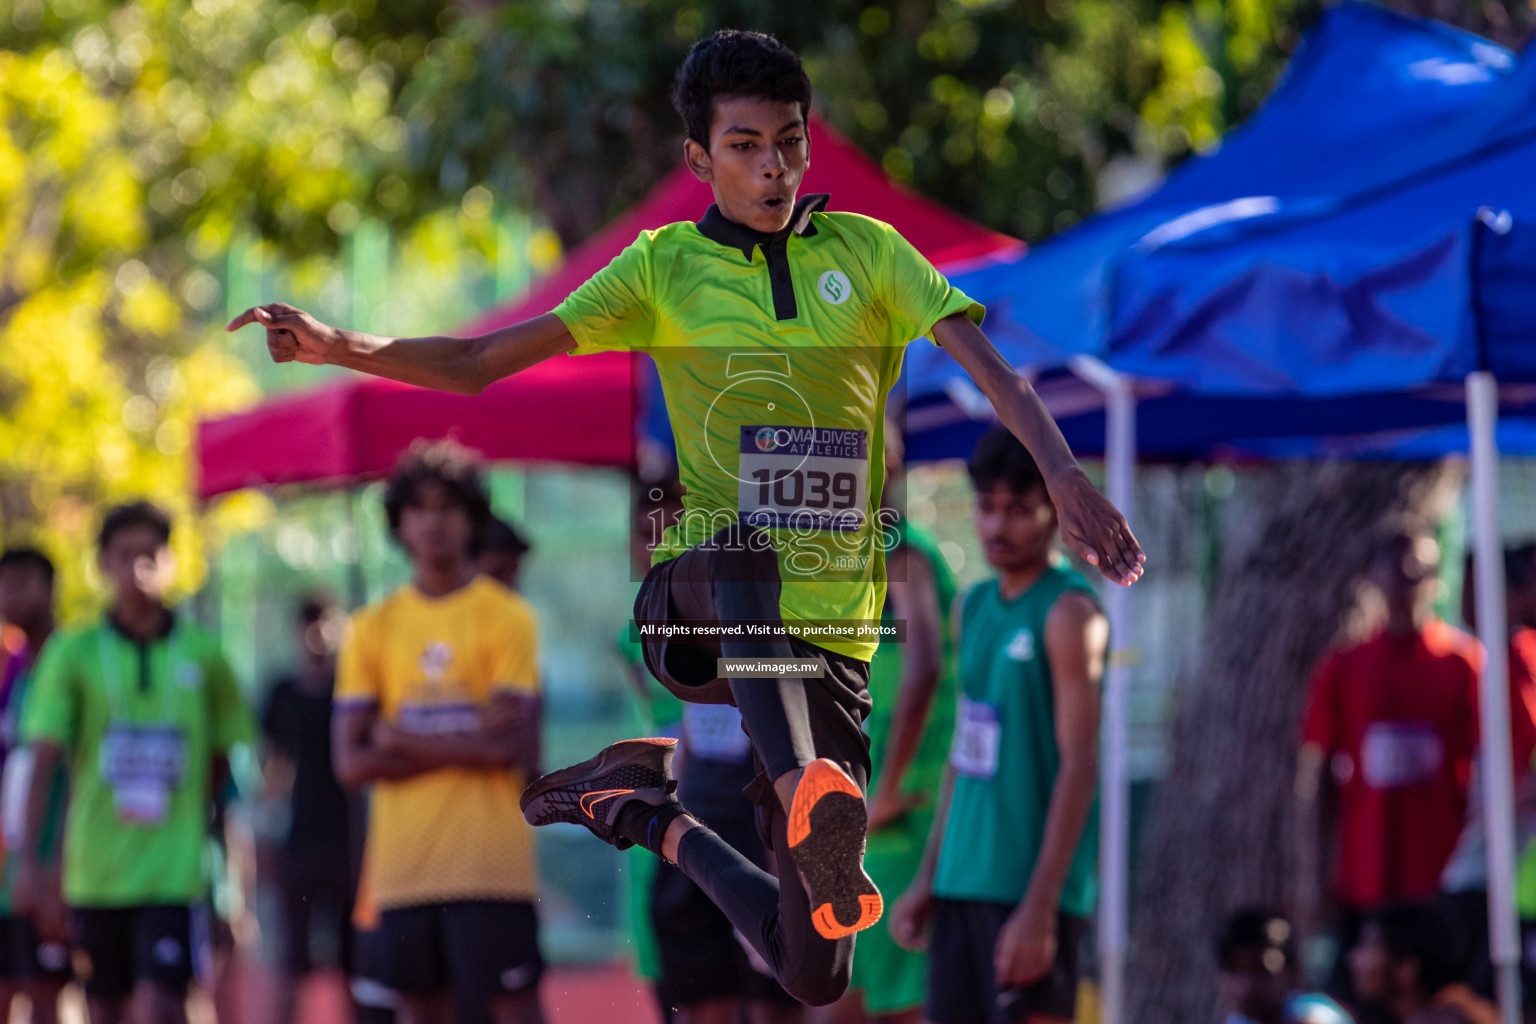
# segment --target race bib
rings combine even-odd
[[[737,709],[728,704],[684,704],[683,714],[684,740],[687,754],[710,760],[737,763],[745,761],[750,752],[750,741],[741,727],[741,716]]]
[[[1387,789],[1418,785],[1432,781],[1439,773],[1444,761],[1444,748],[1440,737],[1429,725],[1413,722],[1376,722],[1368,726],[1361,745],[1360,768],[1364,783],[1374,789]]]
[[[974,778],[989,779],[996,773],[1000,744],[1001,728],[996,709],[991,705],[960,697],[955,736],[949,761],[959,774]]]
[[[157,826],[163,823],[167,815],[172,794],[185,778],[187,747],[185,736],[174,726],[117,723],[109,727],[101,742],[99,760],[103,781],[111,788],[119,821],[127,825]]]
[[[742,522],[763,528],[789,527],[850,532],[859,531],[865,523],[868,476],[868,432],[855,429],[746,425],[742,426],[738,472],[738,512]]]
[[[397,712],[396,724],[401,730],[421,735],[447,735],[473,732],[479,729],[481,722],[481,710],[478,705],[460,702],[402,704]]]

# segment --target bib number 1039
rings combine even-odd
[[[772,504],[789,507],[801,506],[813,509],[850,509],[856,505],[858,479],[857,474],[850,472],[829,472],[821,470],[772,470],[764,468],[753,471],[752,479],[758,483],[758,504],[763,507]]]
[[[742,427],[738,469],[738,505],[742,522],[765,528],[796,527],[822,530],[857,531],[864,525],[868,469],[867,433],[863,430],[753,425]]]

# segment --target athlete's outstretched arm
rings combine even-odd
[[[1128,586],[1141,576],[1145,556],[1121,513],[1093,486],[1077,462],[1055,422],[1034,389],[1009,366],[978,326],[962,312],[935,323],[932,336],[966,371],[988,398],[1004,425],[1026,446],[1041,470],[1057,513],[1063,542],[1114,582]]]
[[[389,338],[332,327],[289,305],[277,303],[249,308],[226,325],[231,332],[253,322],[266,328],[268,351],[275,362],[295,361],[313,364],[332,364],[415,385],[464,394],[476,394],[494,382],[573,348],[576,342],[560,319],[548,313],[474,338],[445,337]]]

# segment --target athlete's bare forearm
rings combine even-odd
[[[956,360],[988,398],[1002,423],[1027,447],[1049,486],[1080,467],[1054,420],[1031,385],[1008,364],[977,325],[961,312],[936,322],[933,331],[935,339]]]
[[[477,770],[507,769],[519,766],[517,755],[506,737],[491,729],[462,734],[415,734],[393,729],[384,752],[394,756],[404,756],[428,771],[443,768],[461,768]]]
[[[947,764],[940,785],[934,818],[913,884],[920,884],[926,889],[931,890],[938,860],[948,825],[947,819],[953,796],[957,773],[952,765]]]
[[[413,338],[387,338],[347,331],[341,332],[343,342],[329,361],[347,368],[413,384],[462,393],[477,394],[488,385],[568,350],[575,343],[562,322],[551,314],[546,315],[472,339],[437,336]]]
[[[1123,516],[1094,486],[1077,463],[1057,425],[1034,389],[1013,370],[981,331],[964,314],[955,314],[934,324],[933,335],[987,395],[1004,426],[1028,449],[1041,471],[1058,518],[1061,540],[1113,582],[1128,586],[1142,575],[1143,553]]]
[[[357,789],[374,782],[406,779],[431,769],[405,753],[381,750],[372,744],[371,735],[377,716],[377,708],[371,704],[337,708],[332,728],[333,770],[339,782],[346,788]]]
[[[569,350],[575,343],[564,323],[553,314],[546,314],[472,338],[441,336],[395,338],[332,327],[284,303],[250,308],[229,322],[228,331],[256,322],[266,329],[269,352],[274,361],[335,365],[410,384],[463,394],[476,394],[495,381]]]
[[[1051,793],[1041,845],[1023,901],[1054,913],[1089,817],[1097,785],[1098,735],[1100,727],[1099,690],[1104,671],[1109,625],[1093,599],[1078,591],[1060,596],[1047,615],[1045,634],[1046,657],[1051,670],[1054,705],[1054,729],[1059,761]]]
[[[1074,758],[1061,762],[1052,790],[1045,829],[1040,850],[1024,900],[1034,901],[1055,910],[1058,906],[1063,886],[1090,814],[1097,783],[1097,767],[1092,759]]]
[[[920,748],[943,668],[942,620],[932,570],[926,558],[909,547],[901,547],[888,558],[888,571],[899,581],[888,584],[888,594],[896,619],[907,622],[907,642],[903,660],[901,680],[892,714],[889,737],[877,792],[871,798],[872,805],[890,804],[899,800],[901,785]]]

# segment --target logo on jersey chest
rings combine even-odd
[[[429,685],[440,686],[444,683],[446,673],[453,660],[452,648],[448,644],[440,642],[432,642],[427,645],[419,659],[419,666]]]
[[[830,270],[821,274],[817,282],[817,290],[819,295],[830,304],[839,305],[845,303],[852,294],[852,287],[848,277],[842,271]]]
[[[1035,657],[1035,639],[1031,630],[1027,628],[1021,628],[1014,635],[1005,649],[1006,655],[1012,660],[1023,662],[1031,660]]]

